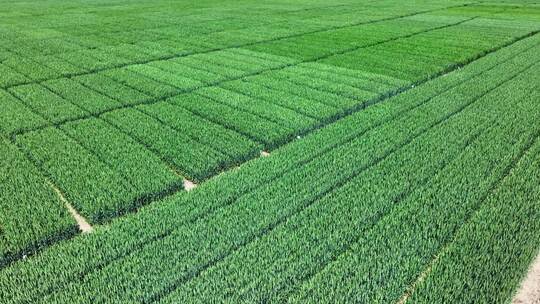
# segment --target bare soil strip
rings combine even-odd
[[[76,221],[81,232],[84,233],[89,233],[93,231],[93,228],[85,218],[79,214],[75,208],[70,204],[64,196],[62,192],[56,186],[50,182],[49,183],[49,184],[54,190],[61,200],[63,202],[70,213]]]
[[[185,179],[184,179],[183,183],[184,185],[184,189],[189,192],[190,191],[198,186],[197,185],[197,184],[189,180]]]
[[[521,284],[519,289],[514,297],[512,301],[513,304],[540,304],[540,252],[531,265],[529,271],[524,279]]]

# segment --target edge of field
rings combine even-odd
[[[524,277],[518,288],[514,297],[511,303],[514,304],[540,304],[540,251],[532,262],[529,268],[527,273],[524,274]]]

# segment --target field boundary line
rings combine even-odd
[[[209,82],[204,85],[189,89],[181,89],[175,86],[179,91],[174,94],[169,94],[163,97],[130,104],[123,104],[106,110],[100,111],[83,116],[64,120],[54,124],[53,125],[59,125],[73,121],[86,119],[92,117],[97,117],[106,113],[128,108],[132,108],[142,105],[147,105],[156,103],[188,93],[196,93],[196,91],[204,88],[215,87],[228,82],[245,79],[246,78],[306,63],[316,62],[334,56],[341,55],[361,49],[367,48],[394,41],[408,38],[428,32],[442,29],[458,25],[479,18],[476,16],[453,23],[439,26],[405,35],[391,38],[361,46],[350,48],[333,53],[320,56],[310,59],[287,64],[282,64],[278,66],[257,71],[240,76],[218,81]],[[459,68],[488,54],[519,41],[537,34],[540,30],[535,30],[523,35],[515,37],[506,42],[489,49],[477,53],[466,60],[452,64],[443,70],[433,75],[428,75],[423,79],[411,82],[414,87],[425,82]],[[394,90],[380,95],[371,99],[366,100],[366,104],[376,103],[383,100],[401,93],[406,87],[399,87]],[[328,119],[332,122],[355,111],[356,107],[364,108],[363,104],[346,109],[336,117],[331,117]],[[52,125],[44,125],[37,127],[11,133],[17,135],[48,127]],[[125,86],[146,94],[138,88],[117,81],[105,75],[104,76]],[[232,130],[245,136],[257,143],[261,143],[260,141],[236,129]],[[182,107],[200,117],[218,124],[222,124]],[[172,86],[172,84],[168,84],[145,75],[140,75],[154,81]],[[320,128],[329,123],[322,120],[318,120],[322,123],[314,129]],[[100,94],[108,96],[94,89],[88,88]],[[311,132],[313,129],[308,129],[303,134]],[[349,97],[335,93],[334,94],[351,99]],[[252,114],[252,113],[241,110],[240,111]],[[276,104],[278,107],[287,108]],[[84,85],[80,81],[75,82]],[[224,104],[235,109],[237,108]],[[277,143],[278,146],[283,143]]]
[[[375,46],[397,40],[409,38],[427,32],[434,31],[458,25],[477,18],[476,16],[455,23],[447,24],[401,36],[391,38],[361,46],[351,48],[334,53],[320,56],[311,59],[288,64],[282,64],[278,66],[246,74],[241,76],[223,80],[206,83],[205,85],[189,89],[180,89],[175,86],[179,91],[174,94],[169,94],[163,97],[130,104],[123,104],[109,109],[70,119],[66,119],[52,125],[59,125],[73,121],[81,120],[92,117],[98,117],[106,113],[128,108],[133,108],[138,106],[157,103],[187,93],[193,93],[200,89],[219,86],[221,84],[246,78],[306,63],[316,62],[333,56],[340,55]],[[447,73],[477,59],[508,45],[531,36],[540,31],[540,29],[515,38],[509,42],[478,53],[462,63],[456,63],[448,66],[443,72]],[[375,103],[398,94],[402,87],[392,91],[366,101],[366,103]],[[34,128],[11,133],[16,135],[33,131],[37,129],[41,129],[51,126],[49,125],[45,125]],[[414,86],[418,85],[434,78],[433,74],[419,81],[413,82]],[[79,81],[74,80],[79,83],[95,92],[105,96],[111,97],[96,90],[88,87]],[[241,134],[258,143],[259,141],[237,130],[234,131]],[[140,89],[126,84],[119,83],[145,94]],[[140,75],[157,82],[165,84],[166,83],[144,75]],[[355,106],[350,109],[345,109],[343,115],[350,111],[354,111]],[[219,123],[202,116],[194,114],[215,123]],[[118,82],[106,75],[105,76],[113,81]],[[335,121],[335,118],[330,118],[331,121]],[[325,122],[323,125],[329,124]],[[12,96],[11,92],[7,91]],[[434,74],[437,75],[442,72]],[[183,109],[190,110],[183,107]],[[230,105],[224,104],[230,107]]]
[[[94,117],[100,119],[107,121],[101,117],[103,114],[126,108],[134,108],[147,115],[149,114],[137,108],[137,106],[145,104],[153,104],[161,101],[165,101],[172,97],[181,95],[186,93],[195,92],[201,88],[218,86],[223,83],[265,73],[270,71],[277,70],[307,62],[314,62],[328,57],[353,51],[393,41],[410,37],[427,32],[454,26],[471,20],[477,17],[473,17],[471,18],[467,18],[456,23],[447,24],[429,29],[397,37],[391,38],[364,46],[351,48],[340,52],[329,55],[324,55],[308,61],[303,61],[298,63],[281,65],[277,67],[271,68],[253,73],[249,73],[240,77],[235,78],[222,81],[217,81],[204,86],[185,91],[175,95],[134,104],[124,105],[111,109],[94,113],[90,112],[78,105],[74,104],[75,106],[89,114],[84,116],[73,119],[68,119],[64,121],[34,128],[20,132],[12,133],[12,136],[23,134],[53,126],[59,126],[69,122],[82,120]],[[291,135],[289,139],[285,139],[284,142],[275,143],[278,147],[289,142],[294,138],[294,135],[301,136],[323,127],[335,121],[344,116],[346,116],[348,111],[354,112],[354,106],[353,109],[345,110],[343,114],[323,120],[317,120],[318,123],[296,134]],[[399,88],[393,92],[382,94],[377,97],[360,104],[360,109],[364,108],[369,104],[374,104],[384,100],[390,97],[398,94]],[[178,106],[200,117],[243,135],[256,143],[260,143],[260,141],[238,130],[229,128],[215,121],[176,104],[170,103],[174,106]],[[117,99],[96,90],[87,86],[81,82],[76,82],[95,92],[118,101]],[[235,107],[225,104],[213,99],[214,101],[242,112],[250,113],[252,115],[256,115],[252,113],[244,111]],[[16,98],[29,107],[27,104],[10,92],[8,93]],[[124,84],[124,85],[143,93],[140,89]],[[65,100],[64,98],[45,87],[45,88],[57,96]],[[163,83],[152,78],[142,75],[144,77]],[[134,137],[132,135],[123,132],[132,138]],[[159,121],[164,125],[169,126],[161,121]],[[151,149],[149,150],[156,154],[156,152]],[[148,149],[150,148],[146,145],[143,145]],[[267,120],[266,118],[261,117],[262,119]],[[141,142],[136,139],[135,140],[142,144]],[[114,81],[110,77],[105,76]],[[44,116],[38,113],[38,114],[43,117]],[[149,116],[154,117],[154,115]]]

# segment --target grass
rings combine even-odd
[[[0,298],[2,303],[190,302],[369,302],[441,302],[500,303],[509,301],[538,250],[540,197],[538,157],[540,6],[524,1],[477,3],[469,1],[340,1],[330,4],[315,0],[256,2],[251,1],[221,2],[108,1],[66,2],[54,1],[6,2],[0,9],[0,181]],[[63,198],[95,228],[91,234],[80,234]],[[183,188],[184,179],[200,184],[188,193]],[[271,152],[268,157],[259,157],[262,150]]]

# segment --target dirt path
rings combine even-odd
[[[67,200],[64,196],[62,192],[56,186],[50,182],[49,183],[49,184],[54,190],[66,207],[77,223],[79,228],[81,232],[85,233],[89,233],[93,231],[93,228],[85,218],[80,215],[77,211]]]
[[[78,225],[80,230],[84,233],[89,233],[93,231],[93,227],[73,208],[70,204],[66,202],[65,204],[69,211],[76,221]]]
[[[530,267],[527,275],[522,282],[520,287],[512,302],[514,304],[540,304],[540,253]]]
[[[186,179],[185,178],[183,182],[184,188],[186,191],[190,191],[197,187],[197,184],[189,180]]]

